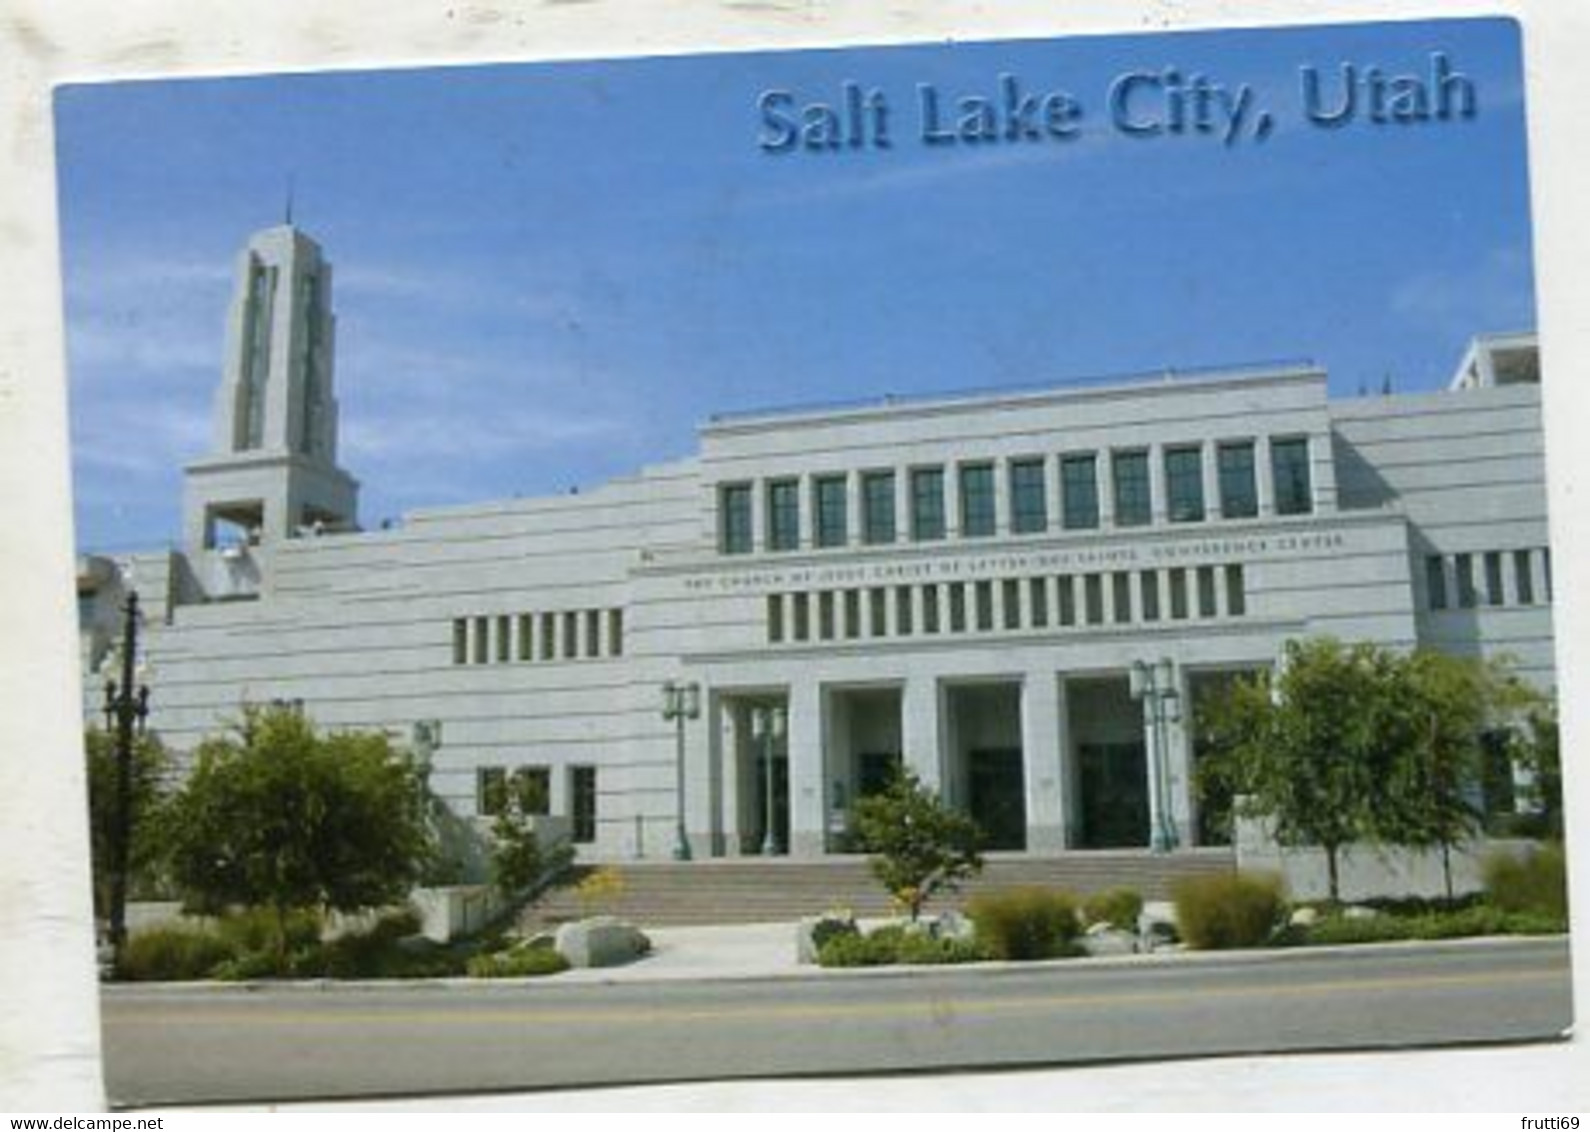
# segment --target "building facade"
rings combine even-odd
[[[323,727],[383,728],[426,747],[433,789],[462,817],[490,812],[515,774],[562,819],[589,860],[669,856],[683,831],[693,856],[845,852],[850,808],[902,762],[983,825],[993,849],[1036,853],[1217,844],[1219,825],[1191,787],[1199,753],[1189,724],[1195,704],[1235,675],[1274,665],[1286,640],[1314,635],[1513,659],[1521,675],[1546,689],[1554,683],[1538,353],[1529,334],[1476,339],[1447,391],[1329,400],[1324,372],[1307,364],[1165,374],[1076,385],[715,418],[701,428],[697,453],[579,494],[418,511],[386,530],[358,530],[356,481],[337,465],[330,268],[311,239],[280,227],[256,235],[240,259],[211,454],[188,466],[183,548],[80,563],[84,670],[105,664],[124,586],[139,590],[155,677],[150,724],[178,751],[224,728],[246,702],[297,701]]]

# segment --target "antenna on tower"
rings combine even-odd
[[[287,190],[284,213],[284,222],[287,226],[291,226],[293,222],[293,215],[295,184],[295,176],[289,173],[287,184]]]

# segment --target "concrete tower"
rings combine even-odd
[[[334,318],[331,309],[331,267],[313,240],[289,224],[255,233],[239,258],[233,303],[230,309],[222,380],[216,402],[213,454],[186,466],[185,533],[190,553],[232,544],[267,544],[313,532],[356,528],[358,483],[336,464],[337,408],[333,394]]]

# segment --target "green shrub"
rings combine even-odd
[[[1067,892],[1031,888],[984,894],[973,899],[966,912],[975,926],[977,942],[991,957],[1007,960],[1036,960],[1070,956],[1078,953],[1077,939],[1082,931],[1075,898]]]
[[[1339,945],[1387,942],[1414,938],[1415,928],[1409,920],[1388,915],[1365,918],[1349,918],[1341,916],[1331,916],[1318,921],[1303,931],[1297,941],[1311,945]]]
[[[229,911],[216,921],[216,933],[238,956],[270,952],[276,947],[277,925],[274,910],[257,906]],[[319,944],[323,920],[316,910],[305,909],[287,913],[285,928],[285,945],[288,952],[300,951]]]
[[[1126,931],[1136,931],[1143,906],[1142,896],[1135,890],[1128,887],[1114,887],[1092,894],[1085,899],[1082,907],[1084,919],[1087,924],[1107,923],[1115,928]]]
[[[842,936],[857,936],[861,934],[859,928],[853,919],[835,915],[826,915],[812,926],[811,937],[814,950],[820,952],[824,945],[833,939]]]
[[[1562,843],[1546,843],[1519,859],[1503,853],[1492,854],[1484,863],[1483,872],[1485,889],[1491,904],[1505,912],[1526,912],[1540,914],[1567,921],[1566,859]]]
[[[866,934],[841,932],[831,936],[818,950],[818,963],[825,967],[855,967],[893,965],[933,965],[979,961],[989,957],[979,946],[972,942],[934,936],[929,932],[900,925],[886,925]]]
[[[466,968],[468,975],[477,978],[512,978],[550,975],[568,969],[570,963],[554,948],[533,946],[474,956],[468,960]]]
[[[234,949],[212,932],[196,927],[168,926],[159,927],[130,936],[119,955],[117,973],[120,978],[133,981],[164,981],[208,979],[217,967],[236,956]]]
[[[1190,947],[1197,949],[1221,949],[1259,946],[1267,942],[1282,924],[1285,908],[1280,877],[1267,873],[1231,873],[1182,878],[1171,887],[1179,932]]]

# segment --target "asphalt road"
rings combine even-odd
[[[195,989],[113,987],[102,996],[108,1094],[116,1106],[519,1090],[560,1085],[1100,1061],[1274,1051],[1540,1039],[1561,1034],[1572,1020],[1567,941],[1553,939],[1453,946],[1334,949],[1112,964],[1089,962],[987,968],[835,973],[824,977],[750,981],[586,984],[501,984]]]

